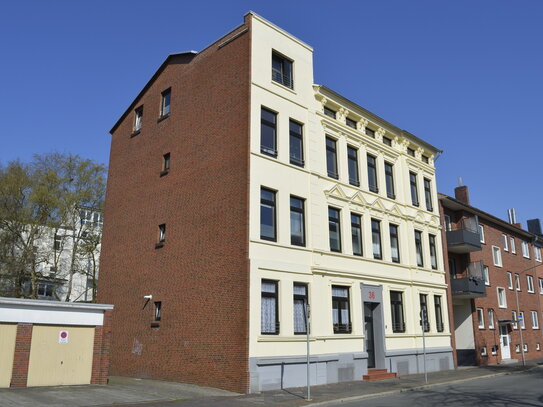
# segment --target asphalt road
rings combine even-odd
[[[478,407],[543,406],[543,369],[536,369],[529,372],[489,378],[483,378],[455,384],[435,386],[425,390],[409,391],[383,397],[378,397],[350,403],[327,404],[330,406],[355,407],[387,407],[404,406],[420,407],[433,406],[454,407],[458,406],[465,407],[477,406]]]

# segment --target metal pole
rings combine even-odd
[[[305,314],[306,336],[306,343],[307,357],[306,361],[307,367],[306,365],[307,373],[307,396],[306,400],[309,401],[311,400],[310,387],[310,342],[309,337],[310,333],[309,320],[309,304],[305,301],[304,300],[305,310]]]
[[[423,351],[423,362],[425,379],[425,383],[428,383],[427,371],[426,362],[426,354],[425,337],[426,317],[426,310],[422,308],[421,312],[422,322],[422,331]]]
[[[521,349],[522,363],[524,367],[526,365],[525,358],[524,346],[522,328],[519,320],[520,314],[519,304],[518,293],[517,284],[520,284],[520,274],[518,274],[518,282],[515,275],[515,283],[514,287],[516,296],[517,316],[517,327],[520,333]],[[525,324],[524,314],[523,317],[522,323]],[[501,340],[501,331],[500,333],[500,342]]]

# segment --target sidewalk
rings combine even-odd
[[[259,394],[241,395],[217,389],[179,383],[119,377],[112,377],[108,386],[77,386],[7,389],[0,389],[0,407],[36,407],[40,406],[71,407],[109,406],[168,407],[246,407],[269,406],[289,407],[302,406],[326,406],[329,402],[350,401],[392,393],[410,390],[422,387],[515,373],[541,368],[535,361],[530,361],[526,367],[517,364],[486,367],[471,367],[448,371],[434,372],[428,374],[428,385],[424,380],[424,374],[408,375],[400,378],[374,382],[359,381],[317,386],[311,388],[312,401],[305,401],[306,388],[296,388],[263,392]]]

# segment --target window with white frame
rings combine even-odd
[[[492,346],[491,351],[493,356],[496,356],[497,354],[498,348],[495,344],[495,346]]]
[[[477,308],[478,327],[480,329],[484,329],[485,327],[484,322],[484,318],[483,309],[481,308]]]
[[[523,347],[524,347],[524,352],[528,352],[528,344],[525,343]]]
[[[478,225],[479,229],[480,241],[481,243],[485,243],[485,240],[484,229],[483,225],[480,224]]]
[[[542,293],[543,295],[543,278],[538,278],[539,291],[541,295]]]
[[[515,241],[513,237],[510,237],[510,244],[511,252],[512,254],[516,254],[516,250]]]
[[[533,277],[529,275],[526,276],[527,280],[527,291],[530,293],[534,293],[534,290]]]
[[[538,315],[537,311],[531,311],[532,324],[532,328],[535,329],[539,329],[538,316]]]
[[[521,311],[519,313],[519,321],[521,329],[526,329],[525,321],[524,317],[524,313],[525,312]]]
[[[452,230],[451,219],[449,215],[444,215],[444,224],[446,231],[450,231]]]
[[[540,351],[540,343],[536,343],[536,351]]]
[[[503,244],[504,251],[508,251],[508,238],[506,234],[502,234]]]
[[[488,266],[483,266],[483,274],[485,285],[490,286],[489,271]]]
[[[482,346],[484,347],[481,347],[481,356],[487,356],[487,350],[486,346]]]
[[[488,320],[489,318],[488,325],[489,329],[495,329],[494,320],[494,310],[492,309],[488,309]]]
[[[498,298],[498,304],[500,308],[507,308],[507,304],[506,297],[505,289],[501,287],[499,287],[497,288]]]
[[[520,353],[521,352],[520,349],[520,344],[516,344],[515,347],[515,351],[516,353]]]
[[[496,246],[492,246],[493,259],[494,265],[498,267],[502,267],[502,263],[501,252],[500,248]]]
[[[515,283],[516,289],[517,291],[521,291],[520,280],[520,276],[519,274],[515,274]]]
[[[530,258],[529,253],[529,246],[527,242],[526,241],[522,241],[521,246],[522,244],[522,251],[523,257],[528,258]]]
[[[541,249],[537,247],[534,247],[534,256],[537,262],[542,262]]]
[[[512,311],[512,319],[514,322],[512,323],[513,329],[518,329],[517,317],[517,313],[516,311]]]
[[[512,274],[511,272],[507,272],[508,289],[513,290],[513,285]]]

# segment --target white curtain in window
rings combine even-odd
[[[332,296],[335,297],[340,297],[347,298],[348,296],[348,288],[344,287],[333,286],[332,289]]]
[[[262,297],[261,306],[261,333],[276,333],[276,299],[272,297]]]
[[[306,328],[305,319],[306,319],[305,312],[305,307],[304,300],[300,299],[294,299],[294,333],[306,332]]]

